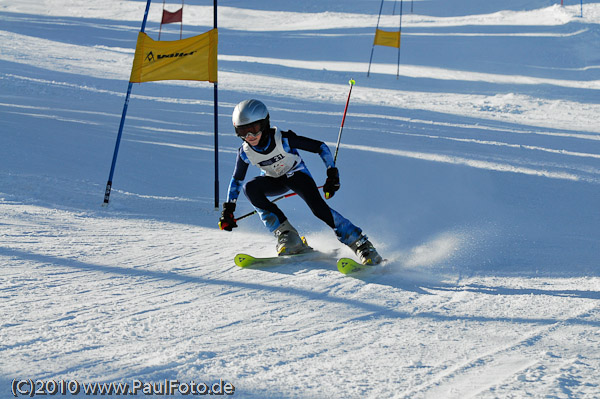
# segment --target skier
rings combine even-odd
[[[219,222],[220,229],[230,231],[237,226],[234,214],[237,200],[250,163],[262,169],[260,175],[243,184],[244,193],[256,210],[264,224],[277,238],[276,248],[279,255],[286,255],[300,253],[310,250],[278,206],[269,200],[268,196],[282,195],[291,189],[304,200],[315,215],[333,229],[339,241],[349,246],[357,255],[363,264],[378,264],[383,260],[361,229],[329,207],[319,193],[317,186],[298,151],[302,150],[319,154],[327,169],[327,178],[323,188],[326,199],[331,198],[340,187],[339,173],[329,148],[324,142],[297,135],[291,130],[281,131],[276,127],[271,127],[269,113],[266,107],[261,101],[251,99],[240,102],[233,111],[232,120],[236,133],[244,142],[238,150],[235,167]]]

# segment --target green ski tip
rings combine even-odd
[[[337,265],[338,271],[344,274],[350,274],[369,269],[375,265],[366,265],[358,262],[353,259],[349,258],[342,258],[338,260]]]
[[[238,266],[243,268],[248,267],[255,263],[256,263],[257,260],[258,259],[250,255],[244,254],[237,254],[234,259],[235,264]]]

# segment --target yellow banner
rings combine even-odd
[[[400,31],[392,32],[376,29],[376,32],[374,41],[374,45],[386,46],[400,48]]]
[[[217,29],[213,29],[203,34],[176,41],[155,41],[143,32],[139,32],[130,81],[136,83],[164,80],[192,80],[217,82],[217,56],[218,34]]]

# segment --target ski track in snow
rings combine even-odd
[[[432,377],[423,384],[411,390],[404,392],[402,397],[408,398],[426,393],[428,397],[450,397],[464,398],[476,397],[480,394],[487,391],[497,392],[501,397],[503,383],[510,383],[512,379],[524,379],[526,373],[537,368],[554,355],[544,351],[548,342],[561,340],[565,334],[571,333],[572,328],[569,324],[577,321],[588,316],[599,308],[597,304],[593,304],[587,309],[581,310],[577,309],[576,313],[565,320],[558,321],[528,332],[514,342],[510,342],[507,346],[494,348],[491,352],[479,354],[474,358],[469,358],[439,372],[432,372]],[[563,363],[573,363],[571,359]]]
[[[473,0],[415,3],[415,13],[404,14],[402,61],[396,80],[396,54],[377,47],[370,78],[365,77],[377,9],[368,2],[275,1],[235,2],[219,7],[220,195],[223,200],[239,141],[229,130],[231,110],[242,98],[264,98],[276,125],[335,144],[350,78],[356,78],[338,160],[343,188],[329,203],[362,227],[389,262],[373,271],[348,277],[337,272],[334,260],[312,260],[243,271],[231,262],[236,252],[272,256],[274,240],[256,218],[248,218],[231,234],[215,228],[220,212],[213,207],[213,86],[202,82],[168,81],[134,86],[109,207],[100,207],[144,2],[116,0],[94,3],[84,0],[0,1],[0,266],[0,397],[8,397],[13,378],[93,382],[156,382],[172,379],[211,383],[222,379],[235,385],[238,398],[595,398],[600,390],[600,327],[598,187],[600,183],[600,125],[598,39],[600,3],[586,3],[583,18],[578,5],[561,6],[538,0],[524,6],[516,2],[495,6]],[[291,220],[317,250],[352,256],[296,197],[281,203]],[[212,7],[186,3],[184,35],[212,26]],[[162,4],[152,3],[147,31],[156,36]],[[306,155],[306,161],[318,183],[325,177],[320,159]],[[385,11],[380,27],[394,29],[399,20]],[[253,209],[242,195],[235,215]]]

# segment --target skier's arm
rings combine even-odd
[[[242,185],[243,181],[239,180],[236,179],[232,177],[230,182],[226,199],[226,202],[236,202],[238,197],[241,190]]]
[[[227,200],[223,205],[223,209],[219,223],[219,227],[221,230],[232,231],[237,225],[234,214],[237,199],[241,190],[243,180],[245,179],[246,171],[247,173],[248,164],[245,159],[242,149],[240,148],[236,161],[236,164],[233,175],[228,188]]]
[[[334,159],[328,146],[324,143],[321,144],[320,149],[319,155],[323,161],[327,169],[331,168],[335,168],[335,166]]]
[[[334,163],[334,159],[328,146],[324,142],[301,136],[296,135],[293,131],[284,132],[287,136],[290,146],[300,149],[319,154],[327,169],[327,178],[323,188],[326,200],[327,199],[331,198],[340,187],[339,172]]]
[[[328,146],[324,142],[303,136],[299,136],[292,131],[282,132],[283,137],[287,138],[290,146],[297,149],[304,150],[309,152],[316,153],[320,156],[324,163],[327,169],[335,167],[334,159]]]
[[[236,202],[242,187],[242,184],[245,178],[249,164],[247,158],[243,152],[241,148],[238,151],[234,172],[229,185],[226,202]]]

